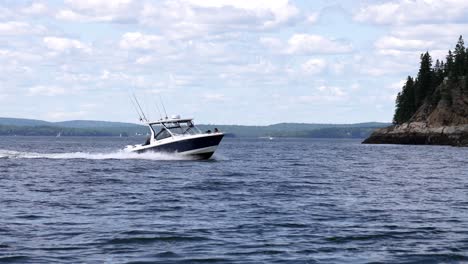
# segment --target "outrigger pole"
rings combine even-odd
[[[135,101],[142,115],[141,117],[140,115],[140,119],[141,121],[146,120],[144,121],[149,122],[145,115],[143,110],[142,109],[136,96],[134,93],[135,92],[132,92],[133,98]]]
[[[163,109],[165,113],[165,118],[168,119],[168,117],[163,101],[161,95],[159,95],[159,98],[161,102]]]
[[[143,119],[133,99],[132,98],[131,96],[130,99],[134,108],[138,115],[139,117],[139,119],[142,123]]]
[[[162,116],[160,109],[157,103],[157,101],[154,96],[153,94],[153,99],[155,103],[155,105],[160,116],[161,121],[163,119]]]

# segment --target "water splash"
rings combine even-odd
[[[45,153],[27,152],[23,152],[8,150],[0,150],[0,158],[9,159],[79,159],[102,160],[118,159],[153,160],[192,160],[192,158],[188,156],[185,156],[174,153],[160,153],[156,152],[138,153],[129,152],[121,150],[113,152],[105,153],[74,152],[64,153]]]

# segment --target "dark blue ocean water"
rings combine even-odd
[[[0,137],[0,262],[33,263],[455,263],[468,262],[468,148],[428,146],[362,145],[357,140],[265,139],[224,139],[214,158],[208,161],[193,161],[162,154],[128,155],[117,150],[137,140],[132,138]]]

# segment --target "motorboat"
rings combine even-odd
[[[192,118],[181,118],[177,115],[170,118],[161,119],[154,122],[145,122],[150,130],[150,134],[144,144],[130,145],[125,148],[126,151],[141,153],[150,151],[155,152],[174,153],[182,155],[187,155],[199,159],[208,159],[213,155],[224,136],[224,134],[216,129],[203,132],[195,126]]]

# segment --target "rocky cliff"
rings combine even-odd
[[[463,78],[459,81],[452,81],[445,79],[443,83],[436,88],[433,95],[425,100],[408,122],[401,124],[375,130],[363,143],[372,144],[426,144],[441,145],[468,146],[468,90]]]

